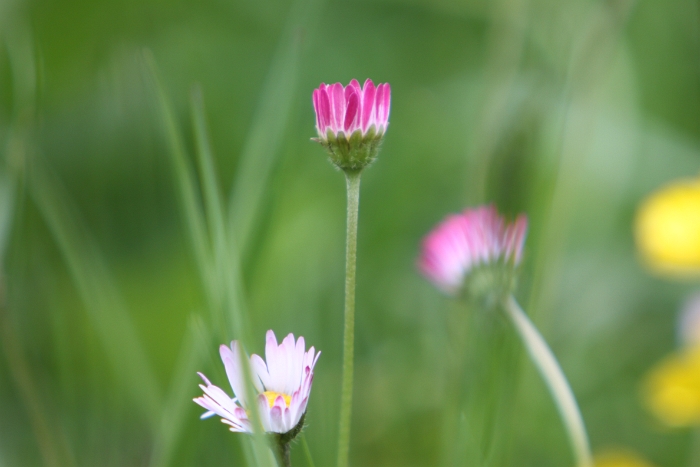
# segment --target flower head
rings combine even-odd
[[[638,248],[645,263],[654,271],[677,276],[700,275],[700,179],[676,181],[652,194],[641,204],[636,217],[635,235]]]
[[[700,347],[696,346],[684,349],[669,356],[655,366],[646,377],[643,393],[647,407],[663,422],[670,426],[700,426]]]
[[[595,456],[595,467],[652,467],[652,464],[651,464],[637,454],[627,449],[621,449],[611,449]]]
[[[313,93],[313,103],[316,115],[316,126],[318,137],[314,139],[324,146],[329,153],[333,163],[343,170],[360,170],[370,164],[376,157],[381,140],[387,128],[390,109],[390,87],[388,83],[379,84],[376,88],[370,79],[365,80],[364,87],[360,87],[359,82],[353,79],[345,88],[340,82],[331,85],[321,84]]]
[[[250,358],[250,366],[253,382],[257,395],[252,399],[257,403],[264,431],[282,434],[300,430],[302,418],[305,414],[313,378],[313,370],[320,353],[316,353],[313,346],[306,352],[304,338],[300,337],[295,341],[293,334],[289,334],[279,346],[273,330],[268,330],[266,338],[265,361],[254,353]],[[229,381],[234,393],[233,399],[222,389],[212,384],[203,374],[199,373],[205,384],[200,384],[200,388],[204,391],[204,395],[193,400],[208,411],[201,418],[218,415],[222,418],[222,422],[230,425],[230,430],[236,432],[253,432],[247,409],[249,399],[246,394],[246,387],[242,365],[244,361],[239,342],[233,341],[230,346],[220,346],[220,353]]]
[[[468,294],[474,296],[481,296],[495,292],[500,295],[511,291],[514,285],[514,268],[520,263],[527,229],[527,219],[525,215],[519,215],[513,223],[508,223],[499,215],[494,206],[490,205],[466,210],[460,214],[450,216],[424,238],[418,265],[421,272],[439,288],[450,294],[455,294],[465,289]]]
[[[655,365],[645,378],[643,393],[647,407],[663,422],[670,426],[700,426],[700,294],[694,294],[687,299],[682,308],[678,323],[679,339],[682,347]]]

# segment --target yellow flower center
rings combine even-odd
[[[266,391],[262,394],[267,398],[270,409],[274,406],[277,397],[282,396],[284,400],[287,407],[289,407],[291,402],[291,396],[285,394],[272,391]]]

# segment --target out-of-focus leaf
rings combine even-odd
[[[115,371],[136,404],[152,425],[156,426],[158,409],[161,404],[160,392],[153,372],[127,309],[103,259],[102,254],[83,224],[56,177],[52,175],[40,157],[35,157],[32,162],[27,178],[29,191],[64,257],[89,316]]]

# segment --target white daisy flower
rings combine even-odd
[[[297,427],[305,414],[313,379],[313,370],[320,353],[316,353],[313,346],[306,352],[304,338],[300,336],[296,341],[293,334],[289,334],[279,346],[273,330],[268,330],[266,337],[265,361],[254,353],[250,358],[251,372],[254,386],[258,394],[256,398],[263,428],[267,432],[283,434],[291,431]],[[223,344],[220,348],[220,353],[234,395],[233,399],[222,389],[212,384],[203,374],[199,373],[205,384],[199,384],[205,395],[193,400],[208,411],[201,418],[217,415],[222,418],[222,422],[230,425],[230,432],[253,432],[246,405],[248,399],[245,394],[244,372],[242,366],[241,349],[238,341],[233,341],[230,347]]]

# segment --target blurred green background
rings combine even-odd
[[[359,234],[355,391],[351,449],[353,466],[505,465],[543,467],[573,465],[570,449],[549,394],[506,325],[498,328],[511,363],[504,364],[507,395],[490,397],[505,387],[494,374],[480,379],[454,373],[459,358],[492,362],[491,351],[458,345],[466,313],[419,276],[414,265],[422,237],[448,213],[491,200],[509,216],[526,211],[531,221],[518,297],[553,348],[577,394],[595,452],[619,445],[634,450],[658,466],[691,466],[699,437],[688,429],[665,429],[642,405],[639,386],[649,368],[676,348],[676,314],[685,296],[699,285],[655,278],[641,267],[633,247],[632,224],[636,207],[644,196],[670,179],[697,174],[700,167],[700,7],[697,1],[387,0],[22,1],[0,0],[0,150],[4,159],[0,188],[0,239],[4,247],[0,347],[0,466],[243,466],[242,439],[215,420],[199,421],[197,369],[228,391],[217,345],[236,337],[235,316],[244,316],[249,351],[262,353],[266,329],[303,336],[320,351],[305,436],[317,467],[334,465],[341,367],[345,200],[343,176],[329,165],[322,148],[308,140],[315,134],[311,92],[320,83],[369,78],[392,85],[391,123],[379,159],[363,176]],[[461,416],[467,394],[495,403],[496,421],[455,432],[448,419]],[[225,203],[223,224],[236,241],[238,255],[216,248],[218,227],[206,194],[214,179]],[[199,164],[194,123],[205,114],[216,173]],[[446,440],[469,451],[484,432],[496,432],[495,457],[450,453]],[[205,111],[191,111],[190,95],[198,82]],[[294,465],[308,465],[301,446],[293,447]]]

